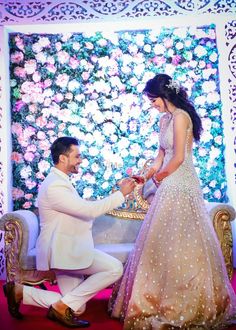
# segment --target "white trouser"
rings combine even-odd
[[[56,270],[56,276],[60,293],[27,286],[23,286],[23,304],[32,305],[42,307],[47,307],[60,300],[74,311],[80,313],[84,312],[87,301],[97,294],[101,290],[107,287],[116,281],[122,276],[123,270],[123,265],[119,260],[99,250],[94,250],[94,257],[93,262],[90,267],[80,270]],[[84,280],[82,275],[90,275]]]

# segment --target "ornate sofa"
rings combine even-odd
[[[39,219],[36,213],[28,210],[19,210],[4,214],[0,220],[0,230],[5,231],[4,239],[5,243],[4,251],[6,263],[6,273],[7,281],[17,281],[26,284],[43,286],[43,282],[47,280],[51,282],[55,282],[55,274],[51,271],[37,271],[35,265],[35,248],[36,240],[39,234]],[[136,187],[133,194],[130,195],[123,208],[114,210],[108,214],[97,218],[94,223],[93,230],[94,239],[96,248],[100,249],[125,262],[129,253],[132,249],[143,219],[148,209],[152,194],[154,193],[153,187],[148,186],[144,189],[140,186]],[[232,248],[233,244],[232,239],[231,221],[235,219],[235,211],[233,207],[227,204],[219,203],[207,203],[207,207],[208,211],[221,245],[227,268],[229,278],[231,278],[233,273],[232,252]]]

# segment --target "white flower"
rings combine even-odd
[[[150,53],[151,51],[151,45],[147,44],[145,45],[144,45],[143,49],[146,53]]]
[[[174,50],[173,49],[169,49],[167,53],[168,56],[172,57],[174,54]]]
[[[199,57],[202,57],[207,54],[207,52],[205,48],[203,46],[199,45],[194,49],[194,53]]]
[[[205,69],[202,71],[202,75],[205,80],[209,79],[210,75],[215,75],[216,73],[216,69],[212,69],[208,68],[210,69]]]
[[[68,109],[72,111],[72,112],[76,112],[78,109],[78,104],[74,102],[70,102],[69,104],[68,102]],[[75,115],[74,118],[75,120]]]
[[[118,139],[117,135],[114,134],[110,136],[110,138],[111,142],[115,143]]]
[[[210,192],[210,189],[208,187],[204,187],[202,191],[203,191],[204,194],[206,194]]]
[[[216,87],[216,83],[213,81],[206,81],[202,84],[202,88],[204,92],[208,93],[214,91],[215,91]]]
[[[80,43],[76,42],[75,41],[72,45],[72,48],[77,51],[78,50],[80,49]]]
[[[88,151],[91,156],[96,156],[100,153],[99,152],[98,148],[94,147],[90,147]]]
[[[118,172],[118,173],[115,174],[115,178],[116,180],[120,180],[122,178],[122,174]]]
[[[177,42],[175,46],[177,48],[175,49],[181,50],[179,49],[183,49],[184,46],[182,42]]]
[[[221,191],[219,189],[215,191],[213,195],[214,195],[215,198],[220,199],[222,195]]]
[[[221,152],[220,148],[211,147],[210,156],[210,160],[212,161],[217,158],[218,158]]]
[[[96,173],[100,170],[100,166],[96,163],[94,161],[91,167],[92,171],[95,173]]]
[[[183,39],[185,39],[187,34],[187,29],[185,28],[176,28],[173,33],[174,35],[178,36]]]
[[[92,188],[86,187],[85,189],[84,187],[83,194],[83,198],[91,198],[92,194],[93,196],[93,192],[94,192]]]
[[[172,76],[175,70],[175,66],[171,64],[167,64],[166,66],[165,73],[171,76]]]
[[[218,57],[218,56],[216,52],[213,52],[209,57],[210,61],[213,62],[213,63],[217,61]]]
[[[109,184],[106,180],[102,185],[102,187],[104,190],[109,187]]]
[[[220,98],[219,94],[216,92],[211,92],[207,94],[207,101],[208,103],[217,104],[219,102]]]
[[[103,176],[104,180],[109,180],[109,179],[111,176],[111,172],[109,171],[105,171],[104,175]]]
[[[190,46],[192,42],[192,40],[191,39],[187,39],[185,42],[185,46],[187,47],[191,47]]]
[[[214,138],[215,143],[219,144],[220,146],[222,144],[223,140],[222,136],[218,136]]]
[[[50,40],[46,37],[40,37],[38,41],[38,42],[42,47],[46,47],[50,46]]]
[[[202,95],[195,98],[195,104],[198,105],[204,105],[206,101],[206,97]]]
[[[199,68],[204,68],[206,65],[205,61],[202,60],[198,62],[200,63],[198,64],[199,66]]]
[[[88,167],[89,163],[89,161],[87,159],[83,159],[81,164],[80,165],[81,167],[86,168]],[[82,150],[81,149],[81,145],[80,148],[81,152]]]
[[[38,164],[38,168],[40,172],[44,172],[49,170],[50,167],[50,163],[44,160],[41,160]]]
[[[154,47],[154,52],[156,55],[160,55],[164,54],[165,50],[165,47],[164,46],[160,44],[156,44]]]
[[[126,149],[122,149],[120,152],[121,157],[124,158],[128,156],[129,154],[128,150]]]
[[[215,187],[217,183],[216,180],[212,180],[209,184],[209,186],[214,188]]]
[[[144,35],[140,34],[137,34],[135,38],[137,46],[138,45],[139,46],[143,46],[144,44]]]
[[[201,141],[204,142],[209,142],[213,137],[211,133],[209,132],[205,132],[202,134]]]
[[[69,92],[70,91],[75,91],[73,90],[78,89],[80,85],[78,81],[74,79],[70,81],[69,80],[68,87]]]
[[[21,177],[25,179],[28,179],[31,175],[32,171],[30,166],[26,166],[28,167],[23,167],[20,172]]]

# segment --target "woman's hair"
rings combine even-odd
[[[50,151],[51,149],[51,153],[52,159],[54,164],[58,164],[60,155],[63,154],[65,155],[69,153],[72,145],[74,145],[78,146],[79,144],[77,139],[72,137],[70,137],[64,136],[66,137],[61,137],[56,139],[51,146]]]
[[[199,142],[202,129],[202,125],[201,120],[194,107],[194,106],[188,98],[186,90],[178,84],[178,82],[173,80],[171,77],[166,74],[157,74],[155,77],[147,81],[146,85],[143,91],[148,97],[153,98],[157,98],[159,97],[163,99],[163,101],[167,100],[177,107],[187,112],[192,120],[193,128],[193,135],[195,140]]]

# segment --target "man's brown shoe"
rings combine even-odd
[[[72,328],[85,328],[90,326],[90,324],[88,321],[79,319],[73,312],[71,308],[68,307],[66,310],[64,315],[63,315],[59,313],[51,306],[50,305],[47,315],[47,317],[51,320],[57,321],[65,326]]]
[[[3,286],[4,295],[6,296],[8,305],[8,310],[12,317],[13,317],[17,319],[22,319],[23,317],[23,316],[19,311],[20,306],[20,302],[18,302],[16,301],[15,290],[15,283],[13,282],[7,282],[7,283],[3,285]]]

